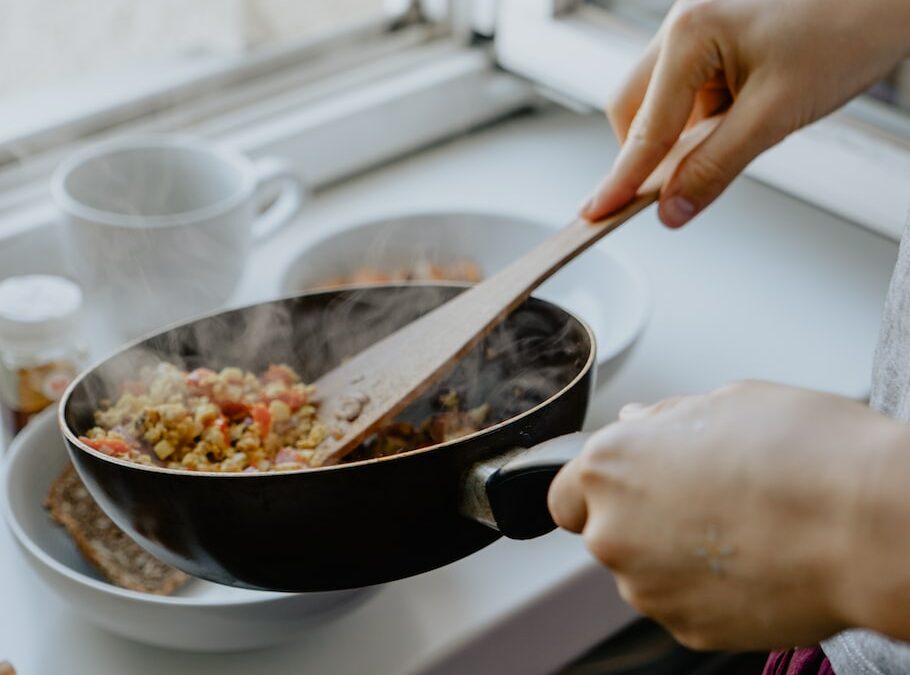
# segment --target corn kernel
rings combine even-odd
[[[285,402],[276,399],[271,401],[268,407],[269,412],[273,421],[276,422],[282,422],[286,421],[290,418],[291,412],[290,407]]]
[[[175,448],[166,440],[160,440],[154,447],[154,451],[156,455],[161,461],[166,459],[175,452]]]

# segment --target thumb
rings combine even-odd
[[[745,88],[713,132],[682,161],[662,191],[659,210],[660,219],[671,228],[681,227],[715,200],[755,157],[784,138],[787,133],[780,121],[782,117],[781,110],[769,104],[770,97],[762,90]]]

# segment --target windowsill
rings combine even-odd
[[[418,31],[413,37],[402,36],[400,50],[386,42],[384,57],[326,77],[307,77],[307,69],[260,78],[223,89],[200,104],[201,113],[186,105],[171,116],[157,115],[151,120],[121,126],[115,133],[139,131],[187,131],[197,133],[254,156],[277,155],[295,163],[312,191],[385,161],[497,119],[537,100],[530,85],[492,67],[490,54],[482,48],[465,48],[455,41],[427,39],[425,31]],[[0,175],[0,247],[28,252],[48,245],[56,215],[47,190],[48,177],[54,166],[73,147],[66,145],[33,159],[18,175]],[[0,276],[18,273],[15,255]],[[50,257],[44,261],[50,270],[61,263]],[[210,68],[201,64],[198,73]]]
[[[113,126],[204,97],[216,97],[226,88],[285,70],[304,67],[333,59],[342,64],[346,59],[344,52],[358,52],[366,59],[371,58],[371,50],[386,45],[394,49],[401,40],[389,31],[395,18],[389,15],[357,22],[294,42],[253,50],[191,51],[134,61],[45,86],[6,101],[0,113],[0,163],[20,158],[24,151],[31,154]],[[408,26],[400,34],[419,34],[424,38],[441,30],[435,27]]]
[[[0,111],[0,147],[13,155],[17,146],[27,146],[31,139],[56,129],[75,125],[107,111],[121,110],[126,106],[139,106],[153,96],[201,81],[241,61],[243,57],[205,53],[193,53],[138,61],[129,65],[57,83],[18,96],[6,101]]]

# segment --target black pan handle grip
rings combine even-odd
[[[462,511],[470,517],[498,530],[505,536],[515,539],[529,539],[546,534],[556,528],[547,506],[547,494],[554,477],[563,466],[580,453],[590,433],[577,432],[552,439],[528,449],[516,449],[475,465],[469,472],[466,482]]]

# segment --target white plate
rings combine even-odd
[[[328,279],[349,274],[364,266],[387,270],[410,266],[418,259],[443,264],[467,259],[479,264],[485,277],[499,270],[553,233],[554,228],[539,222],[503,214],[476,212],[431,212],[398,215],[348,227],[325,237],[303,251],[289,267],[282,282],[283,292],[292,293],[318,285]],[[534,295],[558,304],[588,323],[597,341],[598,384],[603,383],[617,368],[623,356],[643,330],[650,310],[648,287],[642,272],[630,259],[607,240],[584,253],[541,287]]]
[[[227,587],[194,578],[174,596],[164,597],[121,589],[104,581],[85,560],[63,529],[51,521],[43,503],[51,484],[69,462],[56,421],[56,410],[50,410],[33,420],[9,446],[2,499],[3,514],[31,567],[44,582],[75,610],[96,624],[114,633],[140,642],[177,649],[200,651],[232,651],[263,647],[293,640],[308,626],[326,621],[357,606],[375,591],[370,589],[301,594],[263,592]]]

